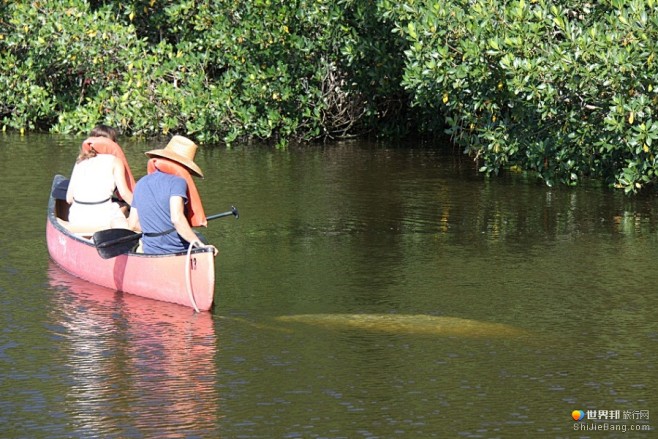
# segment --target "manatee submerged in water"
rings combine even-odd
[[[300,323],[330,329],[359,329],[365,331],[398,334],[417,334],[480,338],[497,337],[516,337],[527,335],[526,331],[516,327],[498,323],[491,323],[454,317],[423,315],[393,314],[301,314],[281,316],[274,318],[280,322]]]

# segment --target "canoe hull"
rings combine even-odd
[[[201,311],[206,311],[212,308],[215,282],[214,255],[211,249],[194,249],[191,253],[189,259],[186,253],[167,255],[149,255],[130,253],[109,259],[102,259],[91,241],[73,234],[57,220],[57,201],[51,195],[49,205],[46,229],[47,246],[51,259],[68,272],[89,282],[119,291],[148,298],[197,308]],[[62,176],[56,176],[53,187],[57,181]]]

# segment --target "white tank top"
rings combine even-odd
[[[77,201],[91,203],[103,201],[111,197],[116,187],[113,172],[113,165],[115,157],[109,154],[99,154],[95,157],[91,158],[82,161],[76,164],[72,172],[71,179],[74,183],[73,198]]]

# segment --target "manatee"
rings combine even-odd
[[[297,323],[338,330],[351,329],[394,334],[416,334],[478,338],[505,337],[518,337],[528,334],[525,330],[504,324],[498,323],[492,323],[454,317],[424,315],[394,314],[301,314],[279,316],[274,319],[280,322]]]

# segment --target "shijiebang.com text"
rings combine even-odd
[[[617,431],[621,432],[634,431],[651,431],[652,429],[650,425],[642,424],[628,424],[606,423],[574,423],[573,431]]]

